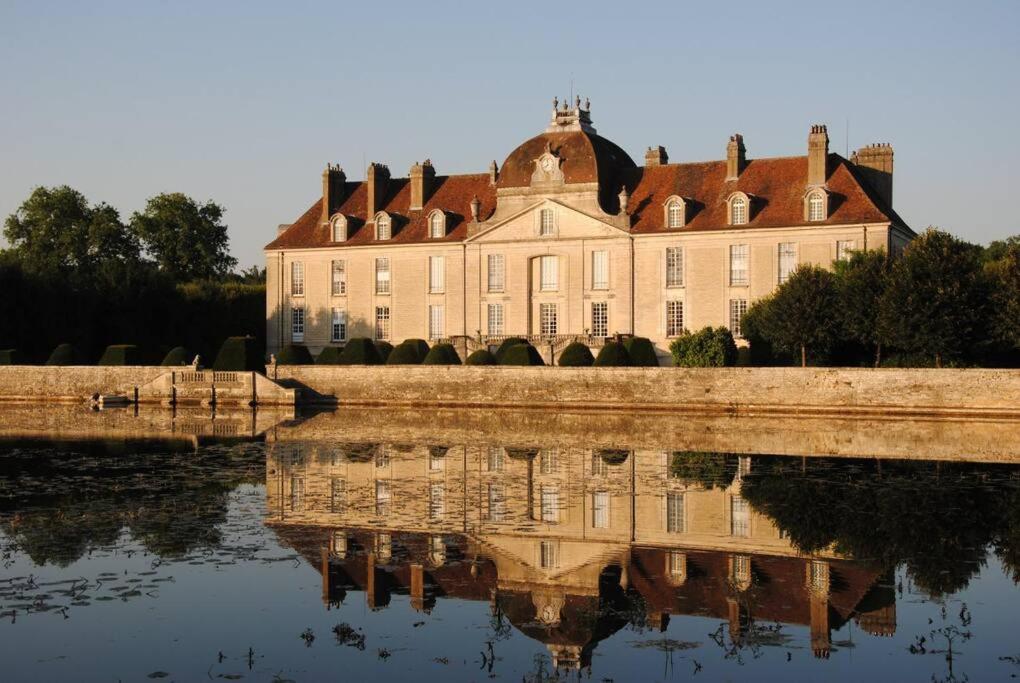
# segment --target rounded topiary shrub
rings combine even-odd
[[[626,349],[622,343],[610,341],[606,343],[599,352],[593,364],[595,367],[623,367],[631,365],[631,359]]]
[[[433,346],[423,360],[421,364],[428,365],[462,365],[461,360],[455,349],[451,344],[444,343]]]
[[[0,350],[0,365],[17,365],[24,364],[24,359],[21,353],[16,349],[7,349],[3,350]]]
[[[64,343],[57,346],[53,351],[46,362],[46,365],[54,366],[77,365],[81,365],[82,361],[81,356],[77,349],[72,345],[68,343]]]
[[[594,357],[589,348],[584,344],[580,342],[572,342],[562,351],[557,362],[559,366],[566,367],[588,367],[593,365],[594,361]]]
[[[428,351],[422,353],[419,346],[414,343],[409,343],[410,340],[397,345],[386,360],[386,364],[391,365],[403,365],[420,364]]]
[[[497,361],[495,356],[491,352],[486,349],[479,349],[469,355],[465,361],[465,365],[496,365]]]
[[[228,337],[222,344],[213,364],[213,369],[219,371],[231,371],[264,370],[265,365],[263,352],[259,347],[255,338],[250,336]]]
[[[313,364],[313,359],[307,347],[303,345],[295,344],[287,344],[276,356],[277,365],[308,365]]]
[[[623,344],[629,355],[632,366],[645,367],[658,367],[660,363],[653,344],[649,339],[642,337],[631,337],[624,340]]]
[[[519,366],[544,366],[545,364],[537,350],[530,344],[526,342],[525,343],[512,345],[504,350],[502,356],[498,356],[500,365]]]
[[[631,452],[621,449],[601,449],[595,452],[607,465],[612,465],[614,466],[623,464],[628,458]]]
[[[160,364],[162,366],[190,366],[195,356],[186,347],[178,346],[170,350],[164,357]]]
[[[685,332],[671,342],[670,349],[675,365],[681,367],[722,367],[735,365],[737,357],[737,349],[731,333],[726,327],[706,327],[694,333]]]
[[[376,348],[380,357],[380,362],[385,363],[394,349],[394,347],[390,342],[379,340],[375,342]]]
[[[98,362],[98,366],[136,366],[144,364],[141,353],[137,346],[128,344],[123,344],[119,345],[108,345]]]
[[[325,365],[335,365],[340,364],[343,351],[343,347],[333,346],[328,346],[323,348],[323,349],[315,359],[316,364]]]
[[[427,355],[430,349],[430,345],[423,339],[412,338],[404,340],[401,345],[406,345],[413,346],[416,350],[418,354],[419,362]]]
[[[517,345],[524,345],[528,344],[526,339],[515,337],[509,337],[501,343],[494,355],[498,361],[501,361],[503,356],[507,349]]]
[[[348,365],[378,365],[383,363],[383,359],[375,343],[371,339],[363,338],[353,338],[348,341],[341,357],[341,364]]]

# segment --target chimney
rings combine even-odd
[[[277,231],[277,236],[278,236],[284,233],[287,229],[291,227],[292,224],[278,224]]]
[[[808,187],[823,186],[827,180],[827,163],[829,139],[827,133],[827,127],[823,125],[813,125],[810,130],[808,141],[808,160],[807,183]]]
[[[645,167],[658,166],[666,164],[668,161],[668,155],[665,148],[662,146],[658,146],[654,147],[649,147],[645,154]]]
[[[727,146],[727,173],[726,180],[736,180],[746,165],[746,150],[743,141],[742,135],[738,133],[731,136]]]
[[[346,176],[339,165],[328,164],[322,175],[322,207],[321,222],[324,224],[328,222],[330,216],[337,210],[344,199]]]
[[[893,147],[888,143],[877,143],[858,149],[851,157],[851,161],[856,164],[859,172],[867,181],[876,194],[890,209],[893,205]]]
[[[368,167],[366,174],[367,193],[366,208],[366,219],[371,222],[375,215],[382,207],[386,198],[390,173],[388,167],[382,164],[371,162]]]
[[[410,210],[421,210],[431,194],[433,183],[435,176],[435,170],[428,158],[423,164],[415,163],[410,170]]]
[[[495,160],[493,160],[489,167],[490,185],[495,185],[498,179],[498,168],[497,164]]]

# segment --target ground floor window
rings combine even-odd
[[[541,518],[544,523],[557,523],[559,520],[559,492],[557,488],[547,486],[542,488],[541,493]]]
[[[502,303],[490,303],[487,307],[487,327],[489,335],[500,335],[504,334],[504,308]]]
[[[557,305],[553,303],[542,303],[540,306],[540,334],[543,336],[552,336],[557,334],[558,327],[557,320]]]
[[[677,492],[671,492],[667,494],[666,503],[666,527],[668,533],[682,533],[686,531],[685,525],[684,502],[684,494]]]
[[[378,306],[376,309],[375,336],[376,340],[388,340],[390,337],[390,306]]]
[[[339,308],[332,308],[331,341],[336,342],[341,342],[346,341],[347,335],[347,328],[346,311]]]
[[[433,340],[438,339],[444,336],[444,305],[429,305],[429,338]]]
[[[666,302],[666,333],[667,337],[673,337],[678,336],[684,331],[684,319],[683,302],[676,300],[671,300]]]
[[[742,338],[742,320],[747,308],[747,299],[730,299],[729,323],[730,331],[735,338]]]
[[[591,310],[592,335],[595,337],[604,337],[608,336],[608,302],[593,302]]]
[[[292,334],[292,342],[299,343],[304,341],[305,321],[305,312],[303,307],[294,307],[291,312]]]

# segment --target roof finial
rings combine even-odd
[[[585,109],[590,111],[590,100],[587,96],[585,99]]]
[[[581,99],[579,95],[578,94],[575,98],[575,108],[580,108],[581,100]]]
[[[558,97],[554,96],[553,101],[553,108],[554,110],[558,109],[559,104],[559,100]]]

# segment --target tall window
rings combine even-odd
[[[844,241],[836,241],[836,261],[848,261],[852,252],[855,248],[855,241],[851,240]]]
[[[430,293],[440,293],[444,292],[445,286],[445,257],[441,256],[431,256],[429,259],[429,289]]]
[[[333,260],[331,264],[331,289],[332,295],[346,295],[346,264],[344,260]]]
[[[666,570],[670,580],[675,584],[681,584],[685,582],[687,571],[687,559],[686,554],[679,551],[672,550],[667,552]]]
[[[556,450],[546,449],[541,450],[540,469],[540,473],[543,475],[548,475],[555,474],[558,469],[558,453]]]
[[[782,284],[786,282],[796,267],[797,258],[796,251],[796,245],[793,243],[780,243],[778,246],[778,283]]]
[[[489,254],[487,258],[488,270],[488,292],[503,292],[505,285],[505,258],[503,254]]]
[[[825,201],[823,196],[818,192],[810,194],[808,201],[808,221],[821,221],[825,219]]]
[[[429,518],[433,520],[440,519],[445,515],[445,484],[441,483],[432,483],[430,486],[429,499]]]
[[[391,289],[391,285],[390,262],[388,257],[375,258],[376,294],[386,295],[390,293]]]
[[[341,342],[346,341],[347,335],[347,314],[346,310],[339,308],[333,308],[331,322],[331,342]]]
[[[743,537],[749,536],[750,530],[750,510],[746,501],[739,496],[732,496],[730,503],[731,518],[730,531],[732,536]]]
[[[591,309],[591,334],[595,337],[604,337],[608,336],[608,302],[592,302]]]
[[[549,336],[556,335],[558,330],[557,319],[557,305],[553,303],[542,303],[540,306],[540,334],[544,336]]]
[[[441,212],[436,211],[431,214],[429,221],[429,230],[430,238],[436,239],[444,237],[445,231],[445,218]]]
[[[608,466],[599,451],[592,451],[592,460],[591,475],[594,477],[600,477],[608,475]]]
[[[602,529],[609,528],[609,519],[610,521],[609,510],[610,500],[609,493],[605,491],[601,491],[592,493],[592,527]]]
[[[673,300],[666,301],[666,333],[668,337],[673,337],[678,336],[684,331],[683,304],[681,301]]]
[[[332,226],[332,242],[341,242],[346,240],[346,219],[342,216],[338,216],[333,219]]]
[[[383,213],[381,213],[376,216],[375,223],[377,240],[389,240],[392,235],[392,226],[390,217]]]
[[[731,557],[732,567],[732,574],[731,579],[739,586],[746,586],[750,584],[751,578],[751,560],[750,556],[744,555],[735,555]]]
[[[742,319],[747,309],[747,299],[730,299],[729,322],[729,327],[733,337],[742,338]]]
[[[743,286],[749,284],[749,245],[745,244],[730,246],[730,285],[735,286]]]
[[[686,530],[684,508],[684,494],[679,492],[669,492],[666,497],[666,529],[668,533],[684,533]]]
[[[554,256],[542,256],[540,259],[540,291],[555,291],[558,287],[558,257]]]
[[[390,492],[390,485],[388,481],[376,481],[375,486],[375,513],[379,516],[385,516],[389,514],[391,497]]]
[[[291,511],[303,511],[305,498],[305,482],[304,477],[296,476],[291,477]]]
[[[540,210],[540,236],[546,236],[553,235],[554,231],[554,215],[553,210],[548,208]]]
[[[331,481],[330,511],[334,513],[343,513],[346,506],[346,497],[347,493],[346,480],[342,478],[334,477]]]
[[[492,446],[488,448],[487,463],[487,470],[490,472],[502,472],[504,469],[504,463],[505,451],[503,447],[497,446]]]
[[[666,250],[666,287],[680,287],[684,286],[683,251],[683,247],[668,247]]]
[[[433,340],[444,337],[444,305],[429,305],[429,338]]]
[[[607,251],[594,251],[592,254],[592,289],[597,290],[605,290],[609,288],[609,264]]]
[[[291,292],[292,296],[304,296],[304,262],[296,261],[291,263]]]
[[[542,541],[540,544],[540,555],[539,560],[541,569],[552,569],[558,567],[558,547],[556,543],[551,541]]]
[[[342,558],[346,558],[347,548],[347,539],[345,531],[334,531],[331,538],[331,550],[333,555]]]
[[[674,200],[670,202],[667,208],[667,222],[668,228],[679,228],[683,227],[683,207],[679,201]]]
[[[546,523],[557,523],[559,520],[559,493],[558,488],[549,486],[543,486],[541,492],[541,520]]]
[[[390,308],[387,306],[380,306],[376,308],[375,335],[375,339],[380,340],[388,340],[390,337]]]
[[[304,342],[305,318],[305,311],[303,307],[294,307],[291,311],[292,333],[292,342]]]
[[[500,335],[504,334],[504,308],[502,303],[491,303],[487,305],[487,329],[489,335]]]
[[[494,522],[500,522],[504,521],[506,508],[505,501],[505,487],[501,484],[491,483],[487,485],[487,520]]]
[[[730,204],[731,212],[731,225],[741,225],[747,223],[747,200],[741,196],[732,197]]]

